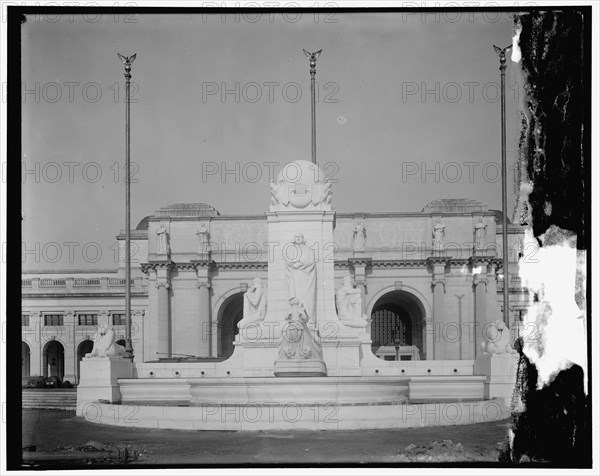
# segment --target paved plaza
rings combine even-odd
[[[506,440],[509,420],[472,425],[402,429],[395,430],[242,432],[154,430],[135,428],[118,428],[91,423],[75,416],[75,412],[46,410],[23,410],[24,419],[23,432],[24,442],[29,432],[34,431],[33,440],[38,452],[60,449],[64,451],[94,441],[115,448],[133,450],[140,453],[138,459],[130,464],[159,465],[222,465],[226,466],[250,464],[350,464],[379,463],[390,464],[411,462],[498,462],[498,443]],[[431,442],[441,442],[448,439],[455,445],[461,444],[463,449],[451,448],[446,452],[438,451],[433,455],[422,454],[413,459],[401,454],[409,445],[431,447]]]

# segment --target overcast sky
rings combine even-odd
[[[436,198],[472,198],[486,203],[493,209],[501,209],[499,63],[491,44],[510,45],[513,21],[508,13],[449,13],[441,14],[371,13],[240,16],[172,15],[29,17],[22,29],[23,130],[23,164],[30,172],[23,176],[23,240],[29,250],[40,250],[24,257],[23,269],[113,268],[115,235],[124,227],[124,69],[116,54],[138,54],[133,66],[131,146],[135,182],[132,186],[132,227],[159,208],[177,202],[207,202],[224,214],[261,214],[269,208],[269,171],[278,172],[287,161],[310,158],[310,110],[309,65],[301,50],[324,50],[318,61],[317,159],[334,183],[333,205],[337,211],[417,211]],[[508,61],[507,78],[508,162],[515,163],[523,88],[519,84],[519,65]],[[509,211],[514,204],[513,175],[509,172]],[[224,165],[234,173],[221,176]],[[422,176],[423,163],[431,173]]]

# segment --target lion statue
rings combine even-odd
[[[506,326],[502,320],[496,320],[484,326],[484,341],[482,344],[483,352],[486,354],[505,354],[514,352],[511,342],[510,330]]]
[[[103,357],[124,356],[125,352],[125,348],[115,342],[115,330],[110,326],[106,327],[101,325],[98,328],[93,338],[94,345],[91,353],[87,353],[85,357]]]

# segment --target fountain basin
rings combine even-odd
[[[194,407],[143,405],[124,405],[96,402],[78,403],[77,415],[90,422],[115,426],[208,431],[330,430],[384,429],[472,424],[503,420],[511,416],[503,398],[489,400],[464,402],[415,404],[367,404],[345,405],[323,404],[299,405],[290,404],[276,405],[225,405],[217,404]]]
[[[218,404],[223,405],[256,404],[266,405],[289,404],[301,405],[322,404],[350,405],[357,404],[394,404],[405,403],[408,399],[410,378],[386,377],[281,377],[277,378],[210,378],[188,379],[190,387],[190,406],[197,406]]]

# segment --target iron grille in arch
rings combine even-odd
[[[396,329],[398,329],[400,345],[406,345],[406,324],[401,320],[400,316],[392,311],[385,309],[376,311],[372,315],[372,346],[394,346],[394,340],[396,336]]]

